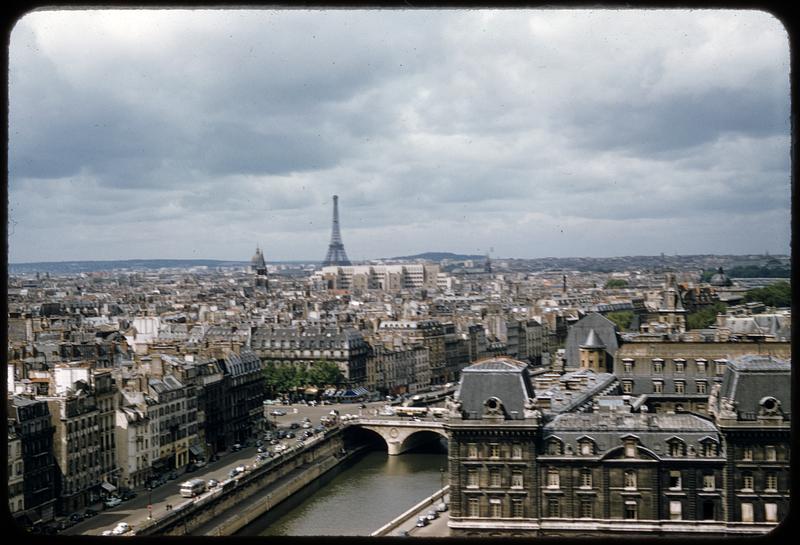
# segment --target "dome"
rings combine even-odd
[[[265,269],[266,265],[263,254],[260,248],[257,247],[256,252],[251,260],[251,266],[255,269]]]
[[[713,275],[710,279],[709,283],[713,286],[727,286],[731,284],[730,280],[724,272],[722,267],[719,267],[717,273]]]

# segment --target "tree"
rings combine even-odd
[[[620,331],[625,331],[629,329],[635,314],[631,311],[616,311],[614,312],[610,312],[606,314],[606,318],[607,318],[616,324]]]
[[[715,323],[717,314],[721,314],[727,312],[727,306],[723,303],[717,302],[712,305],[705,307],[697,311],[687,315],[686,323],[688,329],[703,329],[709,327]]]
[[[336,363],[331,361],[321,360],[314,363],[308,374],[308,379],[309,383],[317,387],[321,387],[338,384],[344,381],[344,376]]]
[[[624,288],[628,286],[628,282],[623,279],[609,279],[605,285],[605,289],[613,289]]]
[[[763,288],[758,288],[746,291],[744,298],[744,302],[761,302],[768,306],[775,307],[787,307],[791,306],[791,285],[787,282],[780,281],[772,284]]]

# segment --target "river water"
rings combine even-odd
[[[440,470],[447,467],[445,453],[411,452],[391,457],[384,451],[370,451],[353,461],[336,468],[240,531],[237,535],[257,536],[342,535],[367,536],[429,495],[440,489],[443,476]]]

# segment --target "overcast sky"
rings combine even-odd
[[[343,243],[352,261],[440,250],[500,257],[600,256],[714,253],[789,253],[790,227],[789,51],[787,33],[777,18],[755,11],[130,11],[41,11],[22,17],[11,33],[9,75],[9,262],[97,259],[170,258],[249,259],[259,243],[267,260],[323,260],[330,238],[332,195],[338,193]]]

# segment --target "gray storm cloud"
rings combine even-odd
[[[789,55],[787,35],[778,19],[756,11],[510,11],[101,10],[35,12],[22,18],[11,33],[9,74],[9,261],[193,257],[247,259],[258,241],[270,259],[321,259],[328,243],[331,194],[340,194],[342,233],[351,258],[362,259],[437,250],[472,252],[494,247],[496,255],[510,257],[684,253],[788,253],[790,196]]]

